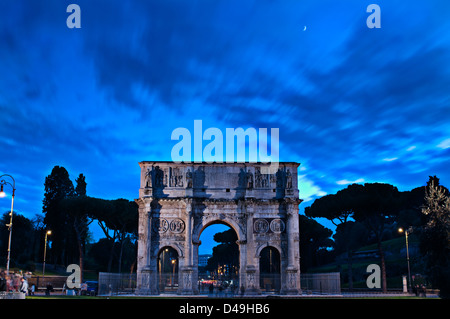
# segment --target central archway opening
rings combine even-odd
[[[237,294],[239,290],[239,247],[237,243],[238,237],[234,229],[224,223],[220,222],[208,225],[201,233],[200,236],[199,256],[198,254],[199,293],[203,294],[223,296],[231,296]]]

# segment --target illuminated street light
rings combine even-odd
[[[10,255],[11,249],[12,227],[14,201],[15,193],[15,181],[13,177],[8,174],[4,174],[0,176],[0,186],[1,184],[0,193],[0,197],[2,198],[6,197],[6,193],[4,191],[4,185],[10,185],[12,188],[11,211],[10,209],[10,223],[5,225],[8,227],[9,231],[8,249],[7,254],[7,263],[6,267],[7,269],[7,273],[9,276]],[[4,180],[3,177],[9,177],[12,181],[12,185],[11,183]]]
[[[47,236],[52,234],[51,230],[48,230],[45,235],[45,240],[44,251],[43,268],[43,277],[45,277],[45,270],[46,256],[47,240]]]
[[[171,281],[171,286],[175,285],[174,284],[175,270],[175,268],[176,260],[174,259],[172,259],[171,262],[173,266],[173,271]]]
[[[402,228],[399,228],[398,231],[400,233],[405,233],[406,247],[407,260],[408,272],[408,277],[409,285],[408,283],[409,291],[411,291],[411,277],[410,268],[409,253],[408,236],[408,231],[409,229],[410,233],[412,230],[411,226],[407,231]]]
[[[7,196],[3,189],[3,184],[1,184],[0,198],[3,198]]]

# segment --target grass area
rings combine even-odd
[[[170,296],[172,297],[156,296],[94,296],[77,296],[55,295],[51,295],[49,296],[27,296],[26,299],[34,300],[35,298],[36,300],[55,299],[76,300],[80,299],[91,300],[114,299],[186,299],[186,297],[184,296],[176,297]],[[205,296],[201,296],[197,299],[208,298]]]
[[[118,299],[154,299],[163,298],[165,297],[142,297],[138,296],[122,297],[112,296],[108,297],[104,296],[97,297],[85,296],[65,296],[59,295],[61,296],[27,296],[26,299],[29,300],[84,300],[97,300]],[[166,298],[164,299],[174,299],[172,298]]]
[[[132,300],[133,299],[208,299],[208,296],[202,296],[187,298],[184,296],[175,297],[173,296],[168,297],[162,296],[95,296],[97,297],[89,296],[75,296],[55,295],[50,296],[27,296],[26,299],[39,300],[51,300],[55,299],[66,300],[86,300],[121,299],[123,300],[128,299]],[[298,297],[298,299],[365,299],[407,299],[411,300],[424,299],[441,299],[439,298],[432,298],[412,296],[388,296],[373,294],[375,295],[359,296],[312,296]],[[234,299],[239,300],[239,298],[229,298]],[[222,298],[213,298],[216,299],[224,299]],[[290,298],[285,299],[292,299],[292,297],[288,297]],[[283,297],[279,298],[283,300]]]

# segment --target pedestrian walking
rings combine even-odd
[[[18,292],[21,284],[21,280],[19,275],[16,272],[12,278],[12,282],[14,291]]]
[[[211,283],[209,287],[209,294],[212,295],[213,293],[214,287],[212,283]]]
[[[26,296],[28,293],[28,283],[25,277],[22,277],[20,286],[19,290],[20,292],[25,294]]]
[[[6,278],[7,292],[12,292],[14,287],[13,286],[13,281],[10,275],[7,275]]]
[[[53,287],[51,283],[49,283],[51,282],[47,283],[45,294],[45,295],[50,296],[50,293],[53,289]]]

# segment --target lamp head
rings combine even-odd
[[[2,198],[6,197],[6,194],[3,189],[4,184],[1,184],[0,194],[0,198]]]
[[[398,231],[399,233],[403,233],[404,232],[403,228],[399,228]]]

